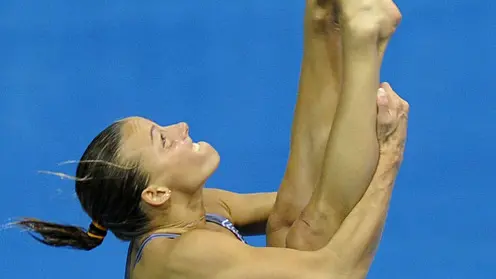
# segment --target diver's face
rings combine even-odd
[[[119,154],[123,160],[139,160],[141,169],[151,177],[149,183],[166,187],[174,191],[179,191],[192,193],[199,189],[212,174],[216,169],[219,163],[220,158],[216,150],[209,144],[205,142],[194,143],[189,135],[189,126],[185,123],[179,123],[168,126],[161,126],[147,119],[136,117],[123,120],[125,123],[122,130],[122,145]]]

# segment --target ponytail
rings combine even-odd
[[[68,247],[76,249],[89,251],[100,245],[103,241],[107,233],[106,229],[94,222],[90,225],[88,230],[78,227],[66,225],[62,225],[43,221],[31,218],[26,218],[14,223],[18,226],[27,230],[32,237],[38,241],[44,244],[55,247]]]
[[[46,245],[57,247],[68,247],[83,250],[92,250],[102,243],[109,227],[117,238],[125,241],[130,240],[148,230],[146,228],[150,220],[140,206],[142,192],[148,185],[149,175],[139,168],[139,160],[123,160],[119,153],[123,144],[122,130],[127,120],[115,122],[106,128],[94,138],[84,152],[78,163],[75,176],[75,190],[82,208],[91,219],[98,222],[92,222],[88,229],[78,227],[47,222],[31,218],[20,219],[13,224],[25,230],[35,239]]]

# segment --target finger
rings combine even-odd
[[[391,121],[392,114],[390,109],[390,105],[392,100],[391,98],[383,88],[379,88],[377,94],[377,100],[378,112],[377,116],[378,124],[385,124]]]
[[[408,111],[408,107],[409,107],[408,103],[397,94],[392,87],[388,82],[382,82],[380,86],[390,95],[393,100],[393,102],[390,108],[396,111]]]
[[[385,89],[381,88],[379,88],[377,92],[377,102],[378,106],[384,107],[388,107],[390,98],[389,97]]]
[[[406,101],[403,99],[401,99],[401,103],[403,110],[407,115],[410,109],[410,104]]]
[[[380,84],[381,88],[385,88],[383,89],[389,94],[390,94],[395,98],[399,99],[399,103],[401,107],[402,107],[406,110],[408,110],[409,106],[408,102],[401,97],[396,92],[388,82],[384,82]]]
[[[394,94],[392,95],[397,96],[399,97],[394,90],[390,84],[391,83],[386,82],[382,82],[380,85],[380,87],[384,89],[387,93]]]
[[[408,124],[408,112],[404,111],[402,111],[401,113],[400,111],[399,117],[398,126],[393,136],[398,139],[406,139]]]

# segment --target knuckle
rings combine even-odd
[[[396,27],[398,25],[401,23],[403,17],[402,14],[398,8],[399,7],[396,7],[395,12],[393,16],[393,19]]]

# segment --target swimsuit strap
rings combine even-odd
[[[157,233],[149,236],[142,242],[136,254],[135,261],[133,265],[133,269],[140,260],[143,254],[143,251],[146,245],[152,240],[156,238],[166,237],[172,239],[176,238],[181,235],[178,234],[166,233]],[[129,263],[131,259],[131,256],[133,248],[133,243],[132,240],[130,245],[129,245],[126,263]],[[130,277],[130,269],[128,264],[126,264],[125,275],[125,279],[129,279]]]
[[[243,237],[239,232],[239,231],[230,220],[220,215],[216,214],[206,214],[206,222],[214,223],[219,225],[227,229],[233,233],[238,239],[244,243],[246,243]],[[141,259],[143,255],[143,251],[146,245],[154,239],[159,238],[163,238],[163,237],[167,238],[174,239],[180,236],[180,234],[166,233],[156,233],[148,236],[141,244],[136,254],[135,261],[132,268],[134,268]],[[133,245],[131,244],[128,250],[127,262],[129,262],[131,255]],[[125,278],[128,279],[131,271],[129,269],[126,265]]]
[[[162,238],[164,237],[172,239],[176,238],[180,236],[179,234],[165,233],[157,233],[149,236],[142,242],[136,254],[136,256],[134,266],[140,261],[143,254],[143,251],[145,247],[148,243],[154,239],[158,238]]]
[[[217,224],[227,229],[233,233],[238,239],[244,243],[246,243],[246,242],[243,237],[239,232],[239,231],[230,220],[220,215],[214,214],[206,214],[206,221],[209,222]]]

